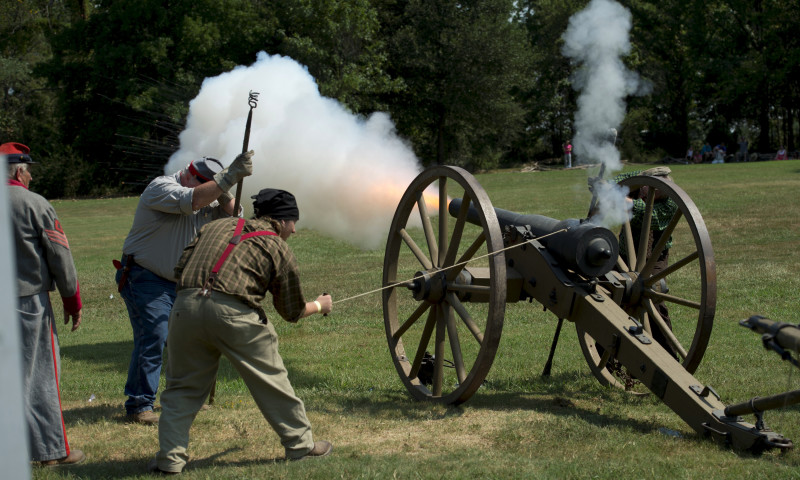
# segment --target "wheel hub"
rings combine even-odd
[[[620,279],[624,283],[623,304],[632,305],[641,303],[644,290],[652,290],[656,292],[665,293],[670,292],[665,279],[661,279],[651,287],[644,286],[645,278],[640,276],[639,272],[631,271],[622,273],[621,272]]]
[[[443,271],[418,271],[415,275],[412,284],[409,288],[413,293],[413,298],[418,301],[427,301],[433,303],[440,303],[445,297],[446,291],[446,277]]]

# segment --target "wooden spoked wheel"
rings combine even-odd
[[[716,274],[714,257],[710,239],[703,219],[694,203],[684,191],[673,182],[660,177],[636,176],[619,182],[630,190],[632,198],[641,198],[644,202],[644,214],[624,224],[619,234],[620,252],[614,274],[625,288],[620,307],[642,324],[649,337],[657,341],[691,373],[696,370],[705,352],[711,334],[716,304]],[[601,383],[616,386],[639,394],[634,387],[638,382],[626,372],[620,372],[620,367],[606,355],[606,350],[584,331],[578,328],[579,341],[585,357],[593,373]],[[666,226],[661,233],[650,233],[652,224]],[[669,246],[667,259],[663,257],[664,248]]]
[[[485,192],[472,175],[459,167],[437,166],[423,171],[410,185],[401,199],[392,222],[385,251],[383,275],[383,311],[387,339],[394,364],[403,383],[414,398],[449,404],[459,404],[469,399],[482,384],[494,360],[503,327],[507,286],[502,236],[494,210]],[[447,212],[449,199],[462,197],[462,207],[454,219]],[[469,205],[476,209],[481,227],[465,222]],[[482,270],[482,275],[471,275],[468,269]],[[482,282],[472,282],[477,277],[484,278]]]

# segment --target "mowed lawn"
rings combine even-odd
[[[696,434],[668,407],[651,396],[635,397],[599,385],[584,362],[572,324],[564,324],[551,378],[541,378],[557,319],[536,304],[508,304],[500,347],[486,383],[466,404],[456,407],[413,402],[392,365],[383,324],[381,294],[375,293],[336,304],[334,313],[326,318],[315,316],[292,325],[272,315],[293,385],[305,404],[317,438],[334,442],[333,456],[317,460],[285,464],[279,440],[261,416],[242,381],[226,361],[220,365],[216,406],[199,414],[191,431],[190,460],[183,478],[381,479],[522,478],[776,478],[800,478],[800,453],[772,451],[760,456],[734,452]],[[718,286],[715,324],[707,352],[695,375],[702,384],[711,385],[727,404],[800,388],[800,371],[762,347],[760,337],[737,324],[755,313],[788,323],[800,324],[800,199],[800,161],[671,166],[674,178],[698,206],[708,227],[716,259]],[[33,469],[33,478],[146,478],[145,465],[158,448],[157,428],[124,423],[123,390],[133,341],[125,307],[114,286],[112,259],[119,257],[138,198],[53,201],[76,258],[84,305],[83,325],[76,333],[60,327],[62,354],[62,397],[70,443],[88,453],[88,462],[68,469]],[[300,264],[305,293],[310,299],[324,291],[341,300],[381,287],[384,250],[367,251],[303,228],[290,241]],[[591,199],[586,188],[586,169],[537,172],[502,171],[476,175],[495,207],[559,218],[582,218]],[[765,413],[766,424],[789,438],[800,442],[800,408],[791,406]]]

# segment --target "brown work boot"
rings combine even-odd
[[[64,466],[75,465],[81,463],[86,460],[86,455],[80,450],[72,449],[69,455],[61,459],[45,461],[40,462],[42,466],[52,467],[59,466]]]
[[[333,447],[331,443],[327,441],[315,441],[312,449],[307,453],[303,456],[295,458],[290,458],[291,461],[296,461],[303,460],[307,458],[321,457],[326,456],[331,453]]]
[[[138,413],[132,414],[127,414],[126,418],[127,422],[132,423],[139,423],[149,425],[158,425],[159,417],[151,410],[147,410]]]

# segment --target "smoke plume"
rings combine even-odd
[[[631,14],[626,8],[611,0],[592,0],[585,9],[572,16],[563,38],[562,53],[578,66],[572,78],[573,87],[580,92],[577,102],[578,110],[575,115],[573,146],[576,157],[581,163],[605,165],[606,176],[622,169],[620,154],[615,145],[617,130],[623,121],[626,110],[625,96],[636,94],[643,95],[648,93],[649,84],[627,69],[620,58],[630,53],[629,33],[631,28]],[[619,189],[607,188],[598,188],[598,193],[605,196],[599,198],[604,225],[618,224],[625,220],[616,213],[626,211],[608,207],[623,205],[624,195]]]
[[[246,217],[252,213],[252,196],[263,188],[279,188],[292,192],[296,196],[301,217],[297,227],[314,229],[363,248],[378,248],[385,240],[394,212],[404,191],[421,169],[410,147],[396,135],[394,125],[386,113],[375,113],[364,119],[352,114],[336,101],[320,95],[315,81],[305,68],[290,58],[260,52],[255,63],[205,80],[198,95],[191,102],[185,130],[180,135],[180,149],[173,154],[165,168],[166,173],[177,172],[193,160],[204,156],[215,157],[227,166],[242,151],[250,91],[259,92],[257,107],[253,110],[249,148],[255,151],[253,175],[243,180],[242,201]]]

